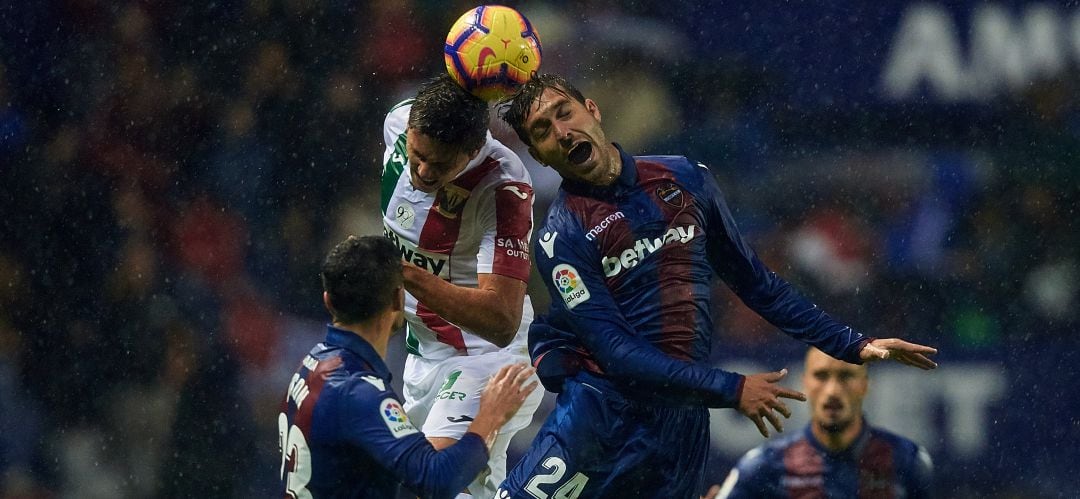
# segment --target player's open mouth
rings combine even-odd
[[[588,160],[592,152],[592,147],[591,143],[585,141],[579,143],[571,148],[567,157],[571,164],[575,165],[579,165]]]

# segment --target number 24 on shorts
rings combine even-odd
[[[546,474],[537,474],[528,481],[524,490],[536,499],[577,499],[588,481],[588,477],[582,473],[577,472],[564,482],[562,480],[567,468],[565,461],[561,458],[552,456],[543,461],[542,466],[551,471]],[[562,484],[550,494],[541,489],[541,485],[558,484]],[[499,498],[503,497],[500,490]],[[549,489],[552,487],[544,487]]]

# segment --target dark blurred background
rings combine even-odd
[[[215,2],[56,0],[0,3],[0,497],[264,497],[275,495],[279,469],[276,417],[290,374],[324,330],[317,268],[326,250],[348,233],[377,234],[383,114],[442,67],[441,42],[452,21],[475,3],[422,0],[224,0]],[[901,336],[940,347],[942,368],[931,374],[875,365],[867,412],[871,422],[911,436],[934,455],[942,497],[1067,497],[1079,490],[1080,424],[1076,394],[1080,260],[1080,107],[1080,6],[1072,1],[702,2],[592,0],[518,3],[545,43],[543,70],[567,75],[601,106],[608,134],[634,153],[678,153],[706,163],[718,177],[740,225],[766,262],[835,316],[874,336]],[[717,287],[715,363],[737,370],[793,368],[790,386],[797,388],[801,347],[746,310],[726,288]],[[761,441],[751,424],[729,411],[715,411],[710,481],[721,481],[736,457]],[[530,159],[510,132],[496,130],[529,164],[538,192],[537,217],[545,212],[559,180]],[[529,288],[539,311],[546,310],[546,294],[535,279]],[[515,441],[511,463],[528,442],[532,429]],[[400,373],[402,350],[394,344],[391,367]],[[788,428],[805,422],[803,409]]]

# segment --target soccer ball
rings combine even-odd
[[[453,24],[447,36],[444,48],[444,57],[447,70],[455,81],[474,95],[490,102],[507,97],[530,78],[538,70],[541,60],[541,45],[538,35],[528,20],[514,9],[505,6],[485,5],[467,11]]]

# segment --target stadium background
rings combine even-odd
[[[289,374],[323,331],[317,267],[327,247],[348,233],[379,233],[377,194],[383,112],[441,68],[440,42],[447,28],[473,2],[402,1],[228,0],[220,2],[58,0],[0,5],[0,497],[261,497],[272,495],[278,471],[276,414]],[[867,411],[871,421],[909,435],[932,451],[943,497],[1065,497],[1080,489],[1073,466],[1080,458],[1080,424],[1075,390],[1080,261],[1077,69],[1080,64],[1080,7],[1074,2],[981,1],[765,2],[734,0],[711,6],[674,2],[593,0],[519,5],[542,34],[545,70],[567,74],[601,105],[609,133],[632,152],[684,153],[713,167],[744,231],[766,261],[838,317],[875,336],[902,336],[941,347],[941,369],[931,374],[875,365]],[[744,371],[798,366],[802,350],[717,288],[715,363]],[[714,414],[712,480],[720,481],[738,455],[761,440],[732,410]],[[558,181],[532,164],[541,215]],[[535,279],[530,288],[541,311],[547,301]],[[401,367],[401,349],[394,346],[392,368]]]

